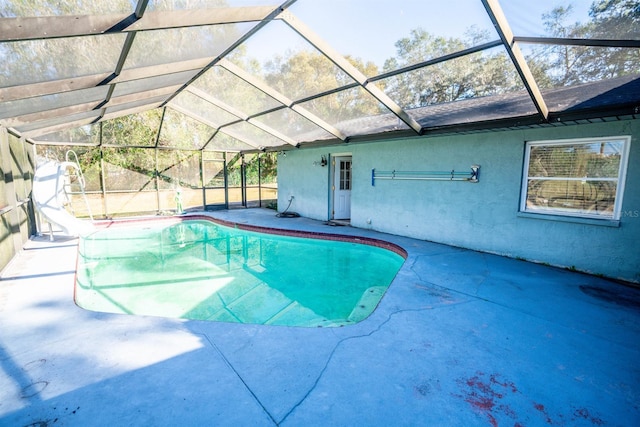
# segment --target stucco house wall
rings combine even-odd
[[[278,207],[284,211],[293,195],[290,210],[306,217],[322,220],[331,219],[332,168],[319,166],[322,154],[332,158],[339,154],[352,154],[353,178],[351,197],[351,226],[364,228],[545,263],[640,283],[640,138],[640,120],[629,120],[603,123],[459,135],[409,138],[308,149],[293,149],[280,156],[278,163]],[[613,227],[611,221],[552,218],[541,216],[535,218],[519,213],[520,197],[526,141],[615,136],[631,135],[631,141],[621,218]],[[371,170],[447,171],[468,171],[473,164],[481,165],[479,183],[459,181],[406,181],[376,180],[375,186],[371,186]]]

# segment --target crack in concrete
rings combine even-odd
[[[420,312],[430,310],[430,308],[421,308],[417,309],[403,309],[394,311],[389,314],[386,319],[381,322],[378,326],[367,333],[363,334],[346,337],[338,341],[327,358],[326,362],[312,385],[299,402],[294,405],[276,425],[280,425],[301,405],[302,405],[315,389],[327,370],[335,354],[340,346],[347,341],[357,339],[369,337],[378,332],[389,322],[391,321],[392,317],[398,314],[409,312]]]
[[[210,339],[208,335],[204,333],[202,333],[206,340],[220,356],[224,362],[234,373],[242,383],[246,389],[251,395],[255,401],[259,404],[262,409],[273,422],[274,426],[278,426],[279,424],[258,397],[249,386],[227,358],[214,342]]]
[[[393,312],[382,322],[374,329],[368,333],[360,335],[346,337],[338,341],[327,358],[325,365],[321,370],[316,379],[310,388],[300,401],[293,406],[284,416],[280,421],[280,423],[284,422],[309,396],[315,389],[323,376],[340,345],[348,340],[368,337],[379,331],[385,324],[389,322],[391,318],[396,312]]]
[[[330,364],[335,354],[341,345],[350,340],[369,337],[378,332],[396,315],[411,312],[419,312],[431,310],[438,307],[423,307],[425,308],[406,309],[402,309],[394,311],[388,314],[386,319],[382,321],[373,329],[369,332],[364,334],[350,336],[340,339],[335,345],[328,356],[326,361],[310,388],[298,402],[284,415],[280,421],[277,421],[267,408],[261,401],[241,375],[214,342],[209,337],[206,333],[202,332],[199,333],[193,332],[197,335],[201,335],[220,356],[226,365],[231,369],[254,399],[273,422],[275,426],[280,426],[311,394],[316,388]],[[449,304],[448,306],[468,303],[473,301],[461,301],[457,303]]]

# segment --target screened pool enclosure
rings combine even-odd
[[[0,135],[1,163],[0,201],[5,241],[29,224],[31,183],[37,163],[48,158],[62,159],[72,149],[84,173],[90,210],[96,218],[176,211],[176,192],[181,192],[184,208],[205,209],[234,206],[273,205],[277,197],[277,160],[289,150],[370,142],[385,139],[482,132],[637,118],[640,94],[640,5],[628,0],[563,1],[487,0],[417,1],[376,0],[288,0],[281,3],[263,0],[0,0]],[[73,202],[77,216],[87,216],[86,206]]]

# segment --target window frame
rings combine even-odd
[[[619,136],[611,136],[564,139],[525,141],[525,153],[522,171],[522,179],[519,212],[525,214],[541,215],[550,219],[553,217],[569,217],[579,219],[583,219],[603,221],[618,221],[621,216],[625,182],[628,164],[631,141],[631,135],[623,135]],[[532,147],[547,146],[559,146],[563,145],[572,146],[584,144],[603,143],[608,142],[622,142],[623,146],[621,151],[620,164],[617,177],[616,186],[616,191],[612,215],[608,216],[576,212],[569,212],[562,210],[550,208],[548,209],[533,209],[527,207],[530,157]],[[578,178],[568,178],[568,180],[578,180]],[[601,180],[612,180],[610,178]]]

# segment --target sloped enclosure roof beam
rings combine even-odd
[[[20,99],[66,92],[99,86],[106,83],[118,83],[150,77],[179,73],[184,71],[199,70],[211,62],[212,58],[209,57],[158,65],[141,67],[124,70],[117,76],[113,77],[113,73],[102,73],[96,74],[22,85],[0,88],[0,102],[5,102]]]
[[[160,107],[160,102],[154,102],[143,105],[122,110],[111,112],[107,112],[104,116],[104,120],[108,120],[119,117],[141,113],[146,111]]]
[[[270,7],[269,13],[255,26],[228,47],[217,57],[204,67],[194,76],[190,80],[184,84],[182,88],[174,93],[174,95],[165,101],[165,105],[186,88],[211,68],[216,65],[219,61],[232,52],[242,44],[250,37],[261,29],[270,22],[284,10],[297,1],[298,0],[287,0],[282,5],[275,7]]]
[[[130,51],[137,33],[135,31],[127,34],[124,45],[112,76],[115,78],[120,74],[124,66],[124,64]],[[146,7],[148,0],[139,0],[138,4],[137,4],[134,16],[136,20],[141,19]],[[110,83],[108,92],[102,105],[109,103],[110,100],[113,94],[117,83]],[[107,110],[103,107],[101,113],[102,118]]]
[[[398,105],[374,84],[369,84],[367,77],[356,68],[345,58],[324,41],[290,12],[287,11],[282,13],[279,17],[295,31],[353,79],[359,83],[365,90],[383,104],[386,108],[394,113],[397,117],[418,134],[422,134],[422,128],[420,124],[411,117]]]
[[[132,32],[127,34],[123,47],[114,71],[112,75],[113,79],[121,73],[134,41],[137,32]],[[115,89],[117,83],[114,82],[110,79],[108,92],[102,105],[101,116],[96,120],[100,120],[105,115],[106,111],[105,105],[110,101]],[[142,18],[148,4],[148,0],[138,0],[133,18],[136,22]]]
[[[89,125],[93,123],[95,119],[93,116],[85,118],[56,125],[51,126],[46,128],[37,129],[21,132],[21,136],[28,138],[34,138],[51,133],[82,126]],[[100,114],[96,111],[96,117]]]
[[[260,122],[252,118],[248,119],[248,123],[279,139],[285,142],[290,145],[295,146],[297,145],[297,142],[280,132],[267,125]]]
[[[230,135],[260,150],[261,146],[257,141],[248,140],[245,138],[235,136],[226,132],[225,127],[227,127],[242,121],[246,121],[250,124],[264,131],[288,144],[295,146],[296,142],[277,131],[267,126],[257,122],[253,121],[247,117],[242,119],[220,125],[216,124],[193,112],[174,104],[168,104],[169,107],[211,127],[216,130]]]
[[[34,138],[51,133],[86,125],[90,125],[95,123],[95,117],[89,117],[73,121],[51,126],[49,127],[25,131],[20,134],[26,138]],[[111,119],[128,115],[140,113],[151,109],[158,108],[161,104],[158,102],[153,102],[146,105],[136,107],[105,114],[104,119]],[[96,111],[96,117],[99,115]]]
[[[111,98],[106,105],[103,100],[97,100],[80,103],[69,106],[38,111],[33,112],[11,117],[0,119],[0,124],[9,127],[14,127],[49,119],[66,116],[78,113],[97,109],[101,107],[108,108],[123,104],[164,95],[168,96],[180,87],[178,84],[173,86],[164,87]]]
[[[218,65],[245,81],[249,84],[277,100],[285,106],[290,108],[320,127],[332,134],[337,138],[341,140],[346,140],[346,136],[339,130],[299,105],[294,104],[294,102],[259,79],[254,77],[229,61],[222,59]]]
[[[218,131],[221,126],[194,112],[175,104],[169,104],[167,107],[172,110],[174,110],[210,127],[215,131]],[[232,123],[240,122],[242,120],[238,120]]]
[[[111,73],[102,73],[92,75],[55,80],[0,88],[0,102],[4,102],[39,96],[90,88],[97,86],[111,75]]]
[[[192,86],[190,86],[185,90],[195,95],[209,103],[227,112],[240,119],[244,120],[248,120],[249,116],[243,112],[227,104],[216,98],[210,94]]]
[[[127,34],[127,36],[124,45],[114,71],[108,80],[110,81],[108,91],[104,101],[101,105],[102,107],[109,102],[112,96],[115,89],[117,83],[112,83],[112,77],[114,78],[118,76],[122,70],[124,64],[128,55],[133,44],[136,32]],[[105,114],[106,108],[103,107],[102,110],[101,117]]]
[[[137,8],[135,14],[49,16],[39,17],[24,17],[0,18],[0,42],[57,38],[119,33],[135,31],[162,29],[258,21],[265,19],[277,6],[221,8],[149,12],[141,16],[142,8]]]
[[[232,107],[210,95],[196,88],[190,86],[185,90],[199,97],[205,101],[235,116],[244,121],[246,121],[252,125],[255,126],[288,144],[295,146],[297,143],[289,137],[270,127],[255,120],[246,114]],[[218,126],[212,124],[211,126],[215,128],[222,128],[238,122],[234,121],[228,123],[224,123]],[[199,119],[195,117],[189,112],[183,111],[184,113],[193,117],[194,119],[199,120]],[[171,104],[172,109],[176,107]]]
[[[513,33],[497,0],[482,0],[482,2],[513,63],[525,86],[538,112],[546,122],[548,121],[549,113],[548,109],[537,84],[533,76],[524,56],[517,43],[515,42]]]
[[[62,117],[88,111],[95,109],[103,102],[97,99],[97,101],[75,104],[71,106],[63,107],[51,110],[43,111],[16,116],[0,120],[0,124],[6,127],[13,127],[20,126],[36,122],[42,120],[46,120],[58,117]]]
[[[144,13],[147,7],[148,3],[149,0],[138,0],[134,13],[135,17],[138,19],[140,19]]]
[[[449,54],[416,63],[374,76],[369,78],[369,81],[377,81],[416,70],[426,67],[442,63],[451,60],[459,58],[503,45],[502,40],[496,40],[478,45],[462,50]]]
[[[49,118],[61,117],[68,116],[68,122],[54,125],[50,125],[43,121],[37,122],[28,122],[28,130],[23,130],[22,134],[28,137],[38,136],[88,124],[92,124],[102,119],[112,118],[116,112],[120,116],[127,114],[120,114],[121,110],[103,115],[101,110],[94,108],[79,111],[76,113],[88,113],[93,110],[96,112],[92,116],[90,123],[84,123],[77,125],[78,122],[84,121],[84,118],[80,120],[75,120],[72,115],[66,114],[63,116],[54,116]],[[164,97],[158,100],[158,96],[151,96],[157,93],[154,91],[149,91],[145,97],[142,103],[138,102],[136,107],[132,107],[126,110],[138,112],[155,108],[159,106]],[[127,97],[123,97],[113,98],[113,104],[107,107],[122,106],[132,102],[125,102]]]

